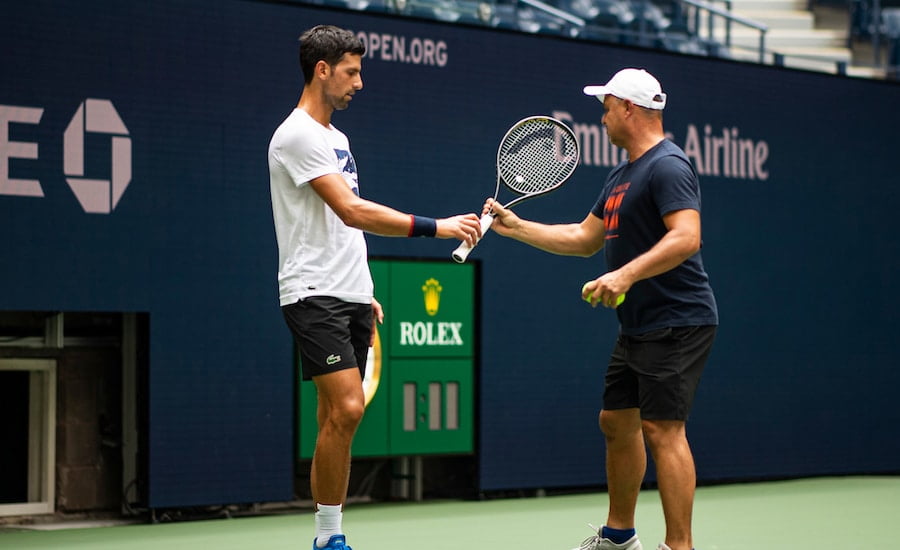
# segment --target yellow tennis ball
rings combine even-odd
[[[625,300],[625,294],[623,293],[617,297],[614,308],[620,306]],[[587,293],[587,287],[591,280],[583,285],[581,293],[583,297],[586,291]],[[586,302],[591,303],[591,294],[583,298]]]

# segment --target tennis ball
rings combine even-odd
[[[617,298],[613,307],[617,307],[621,305],[625,300],[625,294],[620,294]],[[583,297],[587,291],[587,287],[590,281],[584,284],[582,288],[582,292],[581,293]],[[591,303],[591,295],[587,295],[589,296],[583,298],[586,302]]]

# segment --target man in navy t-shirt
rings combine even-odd
[[[692,550],[691,521],[696,475],[685,426],[699,380],[712,346],[718,322],[716,302],[701,257],[700,189],[697,174],[684,152],[664,136],[662,114],[667,99],[658,81],[646,71],[628,68],[620,71],[604,86],[585,86],[584,93],[603,101],[603,122],[611,143],[628,151],[628,159],[611,170],[596,205],[581,223],[548,225],[522,219],[489,198],[483,212],[494,211],[493,231],[555,254],[589,256],[604,248],[608,272],[583,286],[581,296],[591,304],[615,308],[621,327],[607,370],[600,424],[606,440],[610,508],[605,526],[582,543],[578,550],[643,550],[634,526],[635,506],[646,468],[646,446],[653,456],[666,525],[666,539],[657,550]]]

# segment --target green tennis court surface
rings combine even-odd
[[[895,547],[900,539],[900,477],[840,477],[704,487],[697,490],[694,525],[697,550],[804,549],[827,550],[887,549]],[[484,501],[448,501],[415,503],[359,504],[347,507],[344,523],[350,545],[356,550],[456,550],[464,549],[570,550],[591,534],[586,523],[600,524],[605,519],[606,494],[598,494]],[[313,533],[313,517],[310,511],[287,514],[235,519],[40,531],[8,527],[0,529],[0,550],[58,549],[267,550],[290,549],[309,550]],[[654,549],[664,533],[658,494],[654,491],[642,492],[637,509],[637,527],[645,549]]]

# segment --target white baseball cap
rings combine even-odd
[[[604,86],[592,85],[585,86],[583,91],[587,95],[596,97],[602,102],[607,94],[612,95],[618,98],[630,100],[636,105],[650,109],[663,110],[666,104],[666,94],[662,92],[661,86],[657,79],[643,69],[627,68],[619,71]]]

